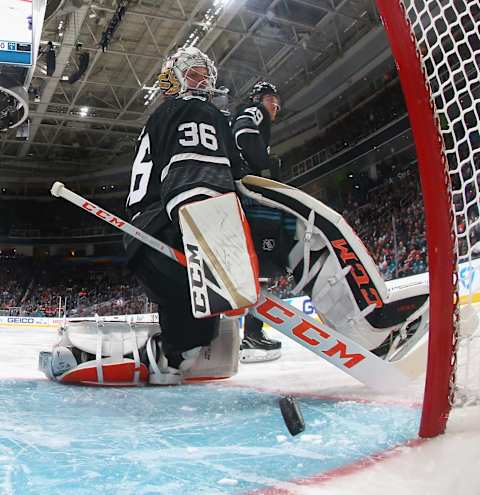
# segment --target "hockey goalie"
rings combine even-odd
[[[259,295],[257,246],[255,251],[250,229],[237,196],[247,198],[269,208],[287,213],[296,223],[296,240],[287,256],[274,257],[273,252],[267,251],[280,270],[290,270],[296,280],[298,293],[302,290],[309,295],[319,316],[326,324],[364,347],[381,355],[403,352],[427,327],[428,292],[425,286],[415,286],[390,294],[368,252],[341,215],[301,191],[274,181],[253,176],[242,177],[234,171],[240,162],[228,120],[211,102],[216,90],[217,71],[213,61],[195,46],[178,49],[165,62],[159,79],[165,100],[150,116],[138,139],[126,207],[132,229],[124,241],[129,266],[143,285],[146,295],[159,307],[159,326],[97,321],[65,324],[52,353],[43,355],[41,366],[49,377],[64,382],[108,384],[137,384],[146,382],[159,385],[179,384],[191,378],[219,378],[231,376],[236,372],[239,351],[238,332],[221,315],[242,312],[256,305]],[[169,256],[144,241],[147,234],[177,254]],[[105,211],[97,207],[95,215],[105,221]],[[79,205],[93,214],[92,206],[88,201]],[[51,193],[58,196],[63,185],[58,183]]]
[[[296,219],[296,240],[290,252],[284,268],[292,274],[297,284],[295,290],[307,292],[318,315],[327,325],[381,357],[395,360],[403,356],[425,333],[428,327],[428,288],[424,283],[389,292],[367,250],[343,217],[319,201],[292,187],[264,178],[246,175],[237,185],[239,193],[267,207],[284,211]],[[237,373],[239,350],[239,320],[221,318],[218,333],[211,343],[183,352],[181,362],[174,372],[167,372],[174,364],[165,359],[161,342],[161,328],[156,324],[92,321],[88,322],[66,323],[60,332],[60,337],[52,352],[41,354],[40,366],[49,378],[66,383],[80,383],[106,385],[175,384],[196,380],[227,378]],[[207,201],[198,208],[194,203],[187,208],[192,217],[202,218],[211,205]],[[235,274],[227,274],[232,263],[226,260],[222,269],[227,279],[235,280]],[[203,240],[213,242],[206,222],[202,226]],[[186,234],[187,243],[195,241],[191,231]],[[228,259],[228,249],[224,248],[223,257]],[[192,314],[195,315],[194,303],[192,299]],[[218,249],[222,244],[217,237]],[[252,301],[242,301],[248,305]]]
[[[98,382],[106,383],[100,373],[105,358],[110,366],[118,360],[133,359],[135,371],[143,364],[148,368],[148,383],[166,385],[182,383],[197,367],[196,360],[209,355],[208,377],[217,378],[234,373],[238,359],[239,343],[235,341],[218,353],[215,343],[223,342],[225,324],[219,314],[241,311],[255,304],[259,295],[257,260],[250,238],[249,228],[235,192],[232,168],[237,156],[228,119],[210,102],[217,92],[216,85],[217,71],[213,61],[196,47],[184,47],[169,56],[163,65],[159,80],[165,99],[151,115],[139,137],[131,171],[130,189],[126,202],[126,211],[134,231],[151,235],[177,254],[171,258],[145,244],[141,236],[125,236],[124,243],[129,267],[141,283],[150,300],[158,305],[160,333],[145,342],[145,335],[140,331],[138,343],[121,345],[112,355],[110,340],[116,338],[115,331],[105,332],[102,326],[92,329],[86,325],[75,332],[66,324],[64,347],[73,353],[71,372],[78,366],[90,367]],[[158,344],[156,353],[147,353],[148,363],[138,359],[132,351],[154,350],[154,340]],[[224,372],[225,352],[229,352],[228,363],[236,363]],[[95,342],[87,341],[86,334],[96,332]],[[51,363],[58,357],[54,351]],[[128,333],[127,329],[121,329],[120,333]],[[79,349],[82,360],[78,362]]]

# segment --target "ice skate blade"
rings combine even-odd
[[[240,351],[240,363],[249,363],[266,362],[276,360],[281,357],[281,350],[279,349],[272,350],[248,349],[244,349]]]

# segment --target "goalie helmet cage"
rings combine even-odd
[[[478,140],[479,116],[479,79],[480,45],[479,37],[480,11],[478,0],[377,0],[377,5],[396,61],[416,146],[425,211],[429,265],[430,300],[430,330],[428,360],[422,414],[419,436],[432,437],[444,432],[450,411],[455,399],[457,354],[460,338],[459,320],[458,261],[471,261],[472,251],[479,220],[479,186],[475,164],[480,168],[480,144]]]

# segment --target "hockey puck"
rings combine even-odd
[[[299,405],[295,398],[291,396],[287,396],[280,399],[279,404],[282,416],[290,434],[294,436],[304,431],[305,429],[305,422]]]

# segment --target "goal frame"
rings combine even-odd
[[[430,294],[428,358],[422,414],[419,433],[420,437],[434,437],[444,432],[453,400],[453,394],[456,353],[456,329],[458,321],[458,285],[456,240],[450,178],[448,172],[448,165],[428,85],[423,71],[419,53],[400,0],[376,0],[377,4],[398,70],[416,147],[425,212]]]

